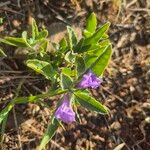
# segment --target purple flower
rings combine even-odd
[[[97,77],[97,76],[90,71],[88,73],[84,74],[81,80],[78,85],[78,88],[89,88],[90,87],[94,89],[98,87],[99,87],[102,82],[102,79]]]
[[[66,123],[73,123],[71,122],[75,121],[75,113],[72,108],[70,104],[69,97],[68,95],[64,95],[64,99],[62,103],[58,108],[55,113],[55,116],[56,118],[61,120]]]

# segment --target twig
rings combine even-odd
[[[131,6],[135,4],[137,1],[138,0],[134,0],[132,1],[126,5],[126,9],[127,9]]]
[[[8,1],[0,3],[0,7],[4,7],[5,5],[9,5],[11,2],[12,1]]]
[[[18,5],[19,9],[21,7],[20,2],[20,0],[17,0]]]
[[[1,70],[0,74],[1,73],[13,73],[18,74],[28,72],[26,71],[20,71],[8,70]]]
[[[27,84],[33,88],[34,90],[40,92],[38,93],[42,93],[42,90],[36,86],[35,86],[30,82],[27,81]]]
[[[18,142],[19,149],[22,150],[22,145],[21,141],[20,130],[19,129],[17,120],[16,115],[15,107],[13,107],[13,114],[14,118],[15,126],[17,130]]]
[[[20,15],[25,16],[25,15],[21,13],[16,11],[9,8],[1,8],[0,6],[0,10],[7,12],[15,13]]]
[[[5,10],[5,14],[10,28],[12,31],[12,26],[11,25],[9,16],[8,16],[6,11]],[[1,11],[1,7],[0,9]]]
[[[18,126],[18,122],[16,116],[15,105],[13,108],[13,114],[14,118],[15,126],[17,130],[18,141],[19,149],[22,150],[22,145],[21,140],[20,131]],[[22,86],[25,81],[25,79],[24,79],[22,80],[21,80],[15,92],[15,97],[17,98],[21,89]]]
[[[146,8],[136,8],[132,9],[128,9],[132,11],[137,11],[142,12],[143,11],[149,13],[150,13],[150,9]]]
[[[49,6],[47,6],[45,3],[43,4],[53,13],[57,16],[55,17],[57,19],[60,21],[68,25],[71,25],[65,18],[62,17],[58,12],[56,12],[53,8],[50,8],[53,7],[49,4]],[[50,6],[51,6],[51,7]]]
[[[107,92],[109,94],[113,96],[118,100],[124,104],[126,106],[128,105],[126,104],[128,103],[124,102],[124,100],[117,95],[114,94],[106,89],[105,87],[101,86],[103,90]]]
[[[39,77],[29,76],[8,76],[6,77],[0,77],[0,79],[9,79],[7,78],[12,79],[25,79],[23,78],[30,79],[35,79]]]

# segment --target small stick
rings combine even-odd
[[[21,13],[16,11],[9,8],[1,8],[0,6],[0,10],[7,12],[15,13],[20,15],[25,16],[25,15]]]
[[[13,114],[14,118],[15,126],[17,130],[18,141],[18,145],[20,150],[23,150],[22,147],[21,139],[20,132],[18,125],[17,118],[16,119],[16,114],[15,107],[13,107]]]
[[[0,7],[5,7],[3,6],[8,5],[12,2],[9,1],[4,2],[0,3]]]
[[[126,104],[128,103],[124,102],[124,100],[117,95],[114,94],[106,89],[105,87],[101,86],[103,90],[107,92],[109,94],[113,96],[117,99],[124,104],[125,104],[126,107],[128,105]]]

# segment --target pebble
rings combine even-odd
[[[20,22],[17,20],[13,20],[12,23],[14,27],[19,27],[21,23],[22,22]]]
[[[117,121],[113,122],[110,126],[110,128],[115,130],[119,130],[121,127],[120,123]]]
[[[135,90],[136,89],[132,86],[130,86],[130,92],[134,92]]]

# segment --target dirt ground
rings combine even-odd
[[[95,91],[91,91],[93,95],[110,109],[110,114],[105,116],[89,112],[79,107],[79,111],[81,118],[81,123],[77,122],[74,124],[66,125],[66,130],[59,128],[54,138],[46,147],[47,150],[150,150],[150,0],[144,0],[113,0],[41,0],[0,0],[0,17],[4,18],[3,22],[0,26],[0,37],[8,35],[15,36],[19,36],[23,30],[28,30],[31,23],[31,18],[34,17],[38,23],[39,27],[46,27],[50,32],[50,38],[58,40],[64,32],[66,25],[72,25],[81,29],[85,26],[85,21],[89,13],[94,11],[97,15],[99,26],[109,20],[111,24],[109,33],[113,46],[113,56],[109,66],[105,72],[104,81],[101,87]],[[24,105],[16,105],[9,116],[6,130],[4,137],[3,150],[37,150],[41,137],[47,126],[50,114],[50,110],[40,105],[34,104],[28,104]],[[40,93],[47,90],[50,85],[43,77],[35,74],[26,68],[21,60],[15,54],[15,48],[2,45],[9,58],[0,59],[0,110],[6,106],[9,101],[15,96],[16,89],[21,82],[22,84],[21,90],[19,94],[21,96]],[[45,101],[52,107],[55,99],[45,99]]]

